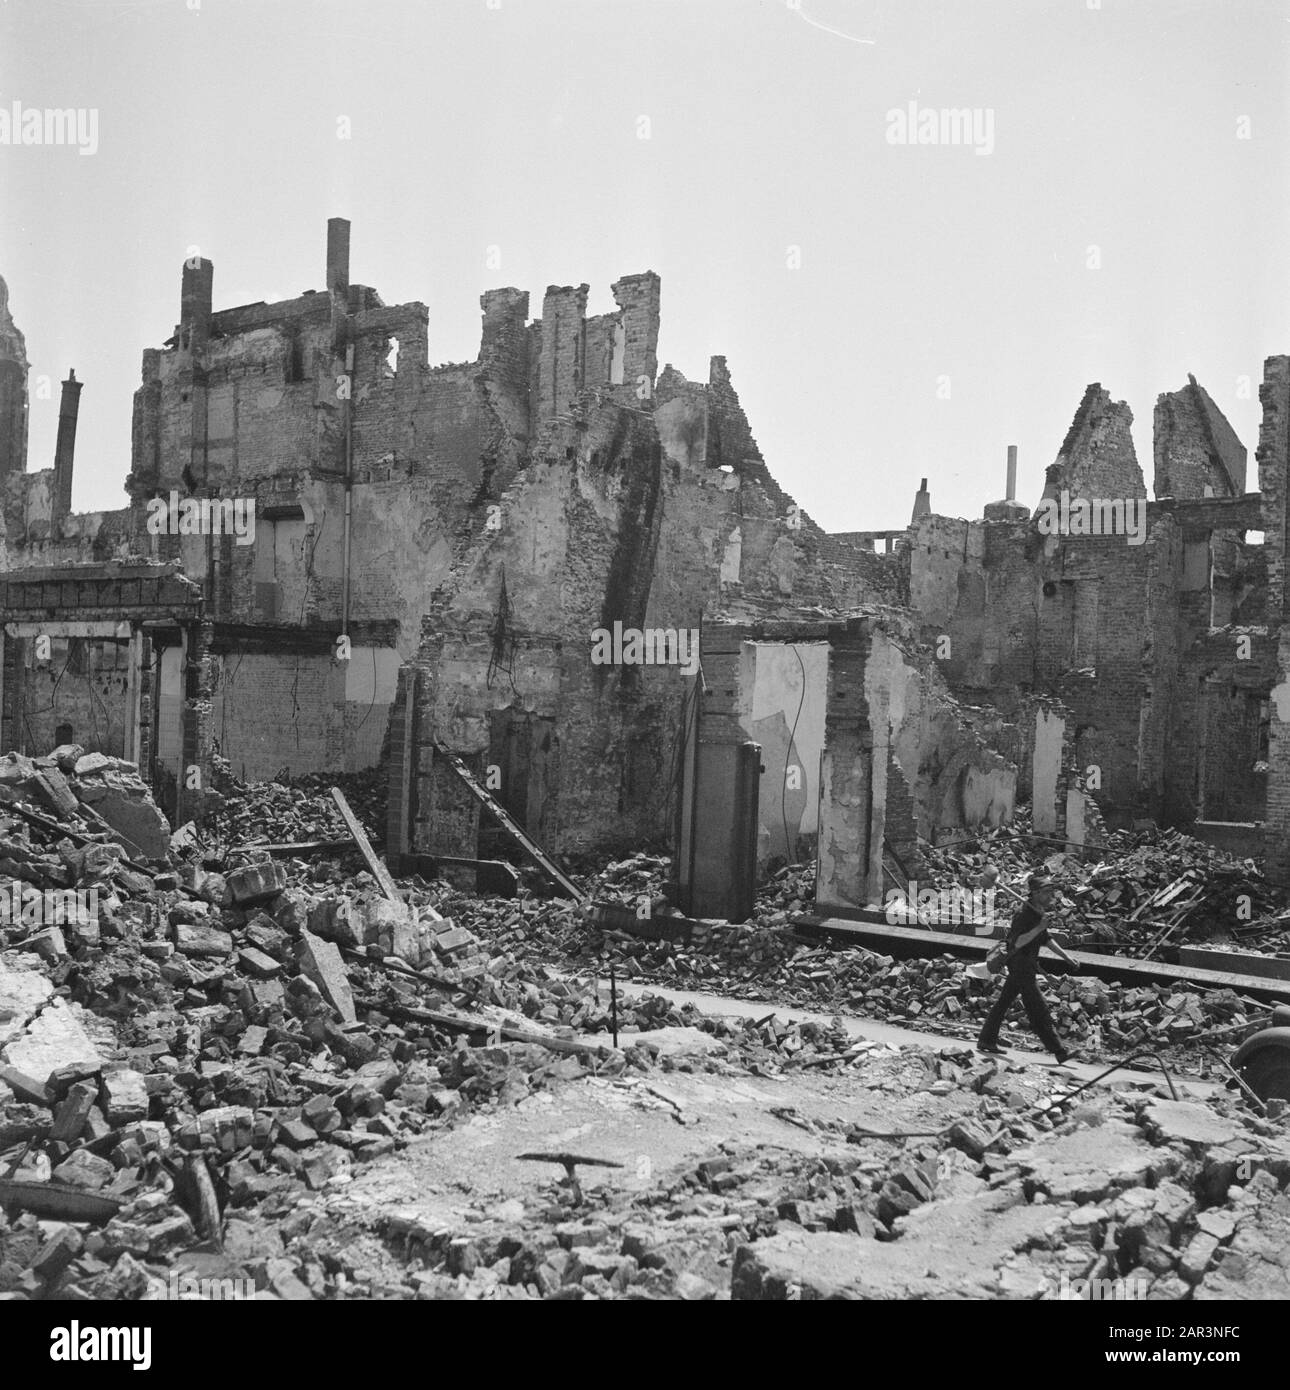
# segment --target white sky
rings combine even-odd
[[[214,261],[216,309],[323,287],[326,217],[353,219],[352,276],[392,302],[428,303],[432,362],[475,358],[482,289],[508,284],[529,290],[535,317],[546,284],[591,284],[589,313],[611,309],[610,282],[648,268],[662,275],[661,361],[705,380],[709,354],[724,353],[759,443],[780,483],[829,531],[904,526],[920,476],[928,476],[934,511],[972,517],[1002,493],[1006,444],[1020,445],[1019,496],[1033,503],[1087,382],[1097,380],[1133,407],[1139,456],[1150,487],[1154,397],[1196,373],[1252,452],[1257,441],[1257,385],[1265,355],[1289,352],[1290,0],[890,0],[670,0],[199,0],[11,0],[0,0],[0,106],[97,108],[99,150],[0,146],[0,265],[33,368],[55,383],[49,400],[32,399],[30,469],[52,465],[60,380],[73,365],[83,388],[74,501],[77,510],[122,505],[141,352],[171,336],[178,316],[180,266],[191,245]],[[993,111],[994,151],[888,144],[886,112],[909,104]]]

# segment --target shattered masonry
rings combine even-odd
[[[328,222],[324,288],[287,301],[216,310],[211,262],[185,263],[176,335],[143,353],[124,509],[80,516],[69,511],[80,381],[64,381],[55,468],[26,472],[26,348],[0,287],[0,470],[4,491],[2,741],[33,753],[73,740],[136,761],[175,822],[201,816],[216,754],[244,779],[373,768],[389,750],[387,853],[479,854],[489,838],[477,806],[435,751],[443,743],[477,772],[499,771],[498,798],[552,851],[622,847],[670,833],[688,681],[674,666],[594,666],[590,636],[597,627],[703,630],[709,735],[756,740],[764,748],[758,860],[800,858],[821,838],[821,891],[848,902],[873,896],[885,840],[916,870],[920,841],[1006,820],[1027,800],[1037,826],[1078,841],[1137,819],[1190,828],[1267,855],[1269,873],[1290,881],[1290,653],[1284,636],[1289,357],[1267,359],[1255,466],[1212,398],[1194,378],[1155,403],[1152,501],[1133,446],[1130,410],[1099,383],[1089,385],[1046,476],[1042,499],[1143,504],[1146,536],[1045,534],[1015,494],[1016,452],[1010,450],[1007,495],[970,522],[936,515],[925,478],[906,530],[827,535],[772,479],[721,356],[698,383],[658,360],[661,284],[652,272],[618,279],[610,313],[588,316],[589,286],[548,286],[537,319],[524,290],[486,292],[478,360],[431,367],[425,304],[385,305],[374,288],[351,282],[349,222]],[[172,495],[255,499],[256,538],[150,533],[146,503]]]

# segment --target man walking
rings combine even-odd
[[[997,1054],[1003,1051],[998,1044],[999,1033],[1007,1011],[1018,995],[1022,998],[1030,1025],[1046,1048],[1055,1054],[1058,1063],[1064,1063],[1070,1055],[1059,1039],[1037,981],[1040,948],[1047,943],[1070,966],[1075,964],[1058,943],[1049,938],[1045,916],[1055,897],[1055,885],[1045,873],[1035,873],[1029,877],[1027,902],[1014,914],[1007,937],[1006,976],[1002,991],[990,1011],[979,1037],[978,1051]]]

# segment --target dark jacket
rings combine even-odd
[[[1048,938],[1047,928],[1043,926],[1044,914],[1028,901],[1013,916],[1007,938],[1008,964],[1015,962],[1024,966],[1037,964],[1040,950]]]

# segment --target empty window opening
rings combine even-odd
[[[610,369],[610,384],[619,385],[623,384],[624,378],[625,350],[625,327],[620,320],[613,326],[612,347]]]
[[[385,375],[392,377],[397,374],[398,359],[400,346],[398,337],[392,337],[387,340],[387,348],[385,360]]]

